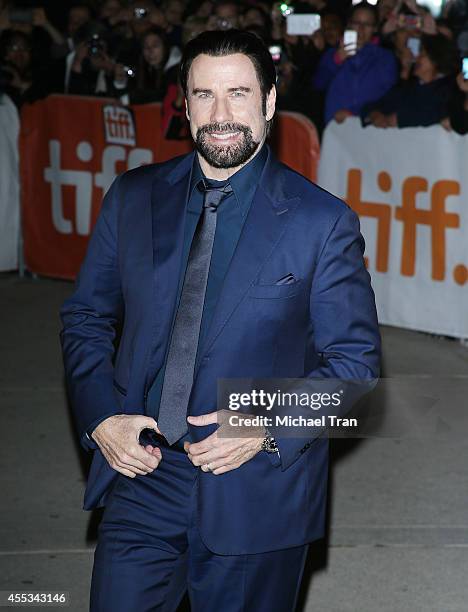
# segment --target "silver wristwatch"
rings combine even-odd
[[[265,437],[262,442],[261,449],[266,452],[269,453],[275,453],[279,452],[279,450],[276,442],[274,437],[270,435],[269,431],[267,429]]]

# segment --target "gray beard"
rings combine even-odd
[[[195,142],[196,148],[203,158],[213,167],[222,169],[233,168],[241,165],[247,162],[253,155],[261,143],[254,141],[251,129],[244,125],[235,123],[225,124],[212,123],[199,128],[197,131]],[[217,145],[207,142],[206,136],[214,132],[233,132],[235,131],[241,132],[240,142],[234,144],[224,145]]]

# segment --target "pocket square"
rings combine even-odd
[[[288,273],[287,275],[283,277],[276,281],[275,285],[282,285],[291,284],[297,281],[296,277],[291,273]]]

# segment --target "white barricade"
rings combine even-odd
[[[8,96],[0,94],[0,271],[16,270],[18,266],[18,248],[20,216],[19,191],[18,137],[19,133],[19,118],[16,108]]]
[[[366,258],[376,297],[380,323],[468,339],[468,138],[447,132],[441,127],[393,129],[362,128],[357,118],[349,118],[341,126],[332,121],[324,132],[318,178],[319,185],[344,199],[360,216],[362,232],[366,241]]]

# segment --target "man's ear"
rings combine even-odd
[[[190,120],[188,104],[187,98],[185,98],[185,112],[187,120],[190,122]]]
[[[275,114],[276,98],[276,87],[272,85],[271,91],[267,94],[266,105],[266,114],[265,116],[267,121],[271,120]]]

